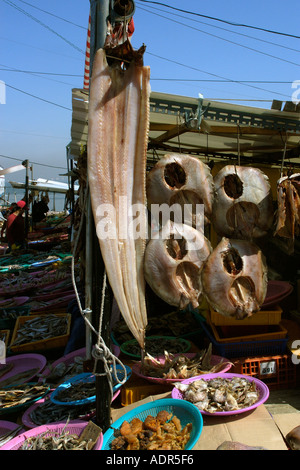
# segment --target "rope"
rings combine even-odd
[[[280,177],[282,177],[283,173],[283,170],[285,158],[287,146],[287,138],[286,138],[284,146],[283,155],[282,160],[280,173]]]
[[[125,365],[114,355],[106,344],[101,336],[104,307],[106,284],[106,272],[104,272],[103,286],[102,288],[100,312],[99,327],[98,333],[86,315],[87,313],[91,313],[90,309],[83,310],[77,288],[75,276],[75,259],[72,255],[71,264],[71,272],[72,282],[79,310],[86,324],[94,333],[97,337],[97,344],[95,344],[92,353],[92,355],[95,360],[93,374],[96,376],[107,376],[112,397],[113,395],[113,380],[112,376],[114,376],[114,383],[123,384],[127,381],[127,371]],[[74,252],[75,254],[78,242],[84,218],[82,216],[81,218],[79,226],[74,242]],[[97,363],[100,359],[104,364],[104,373],[97,373]],[[117,373],[117,362],[123,370],[124,375],[123,379],[120,380]],[[84,198],[84,208],[86,204],[88,192],[88,186],[86,187]],[[110,369],[109,365],[113,366]]]

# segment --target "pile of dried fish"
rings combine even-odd
[[[192,402],[200,410],[211,413],[237,410],[249,407],[258,401],[259,397],[255,382],[240,377],[228,378],[217,377],[209,380],[200,379],[188,384],[176,383],[175,387],[181,391],[185,400]]]
[[[56,399],[62,402],[71,402],[79,400],[83,400],[92,396],[96,395],[96,387],[95,380],[91,382],[83,382],[73,383],[68,387],[64,388],[57,394]]]
[[[193,314],[187,311],[175,311],[162,315],[153,317],[149,317],[146,332],[147,336],[159,335],[160,336],[181,336],[193,332],[199,328],[199,324]],[[126,341],[133,339],[132,335],[124,320],[120,319],[113,327],[113,334],[116,341],[120,344]]]
[[[0,295],[9,294],[13,291],[15,293],[19,291],[23,291],[31,289],[35,289],[49,284],[61,280],[66,279],[70,274],[70,268],[64,266],[58,268],[54,270],[51,268],[50,272],[48,270],[33,274],[29,272],[23,272],[3,274],[1,280],[1,284]]]
[[[192,429],[192,423],[188,423],[183,429],[179,418],[165,410],[162,410],[155,416],[148,415],[143,422],[138,418],[133,418],[131,422],[124,421],[120,429],[114,431],[115,438],[111,444],[111,450],[183,450],[189,440]]]
[[[64,421],[69,419],[71,420],[80,419],[95,412],[95,405],[94,403],[86,405],[75,406],[61,405],[57,405],[51,402],[50,397],[47,397],[44,402],[30,412],[30,418],[33,423],[38,426],[51,423]]]
[[[22,428],[23,426],[21,425],[17,427],[13,430],[10,430],[1,435],[0,436],[0,447],[4,445],[13,438],[17,435]]]
[[[0,368],[0,378],[1,382],[0,383],[1,388],[9,386],[15,384],[23,383],[27,381],[32,377],[33,377],[38,373],[39,369],[39,367],[35,367],[37,368],[32,368],[15,374],[3,380],[1,380],[2,373],[2,368]],[[8,367],[4,366],[5,368],[4,370],[3,368],[4,375],[8,372],[13,368],[13,364],[8,364]]]
[[[83,366],[84,358],[81,356],[77,356],[73,358],[73,362],[67,365],[65,362],[60,362],[54,367],[49,366],[51,371],[47,378],[47,382],[58,382],[62,379],[66,380],[71,377],[83,373],[84,371]]]
[[[211,359],[211,355],[212,345],[210,344],[209,348],[198,353],[192,358],[187,357],[185,354],[174,355],[165,351],[163,361],[157,360],[148,353],[144,359],[142,366],[143,373],[148,377],[153,377],[169,379],[185,379],[203,374],[219,372],[224,366],[224,362],[223,358],[218,364],[212,364]]]
[[[50,315],[45,315],[31,319],[26,320],[19,328],[17,332],[17,335],[14,341],[10,346],[15,346],[20,344],[48,339],[54,337],[63,335],[67,333],[68,318],[67,315],[59,316],[52,314],[48,314]]]
[[[51,432],[47,430],[43,433],[36,436],[28,437],[21,446],[18,450],[91,450],[94,444],[92,440],[84,441],[86,440],[80,440],[77,434],[70,434],[67,430],[60,433]]]
[[[157,356],[161,355],[166,351],[172,354],[180,353],[185,352],[187,347],[187,343],[183,342],[181,338],[154,337],[147,337],[145,343],[145,351],[153,356]],[[137,342],[133,340],[126,345],[126,352],[132,355],[139,356],[141,355],[141,349]],[[123,349],[125,352],[125,348],[123,344]]]
[[[22,385],[0,390],[0,411],[13,407],[24,404],[32,400],[39,398],[49,390],[49,385],[26,384],[22,384]]]

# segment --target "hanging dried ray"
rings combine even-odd
[[[146,156],[149,124],[150,68],[143,66],[144,47],[135,52],[128,41],[122,45],[107,51],[99,48],[94,59],[90,90],[88,144],[88,176],[91,198],[91,204],[101,251],[110,285],[122,315],[132,333],[143,349],[147,316],[145,300],[145,286],[143,266],[147,225],[145,180],[146,176]],[[140,232],[138,236],[134,233],[134,223],[137,217]],[[140,211],[137,216],[131,208],[139,206]],[[114,61],[110,56],[118,56],[122,59]]]
[[[241,319],[248,317],[259,311],[265,299],[267,288],[267,268],[265,258],[261,251],[253,242],[246,240],[234,240],[223,237],[220,242],[210,255],[202,271],[201,275],[203,291],[209,303],[215,311],[225,316]]]
[[[274,235],[278,235],[281,237],[288,238],[294,240],[295,235],[299,237],[300,231],[300,173],[280,178],[277,183],[277,198],[278,206],[276,216],[276,226]]]
[[[195,229],[188,225],[176,223],[169,221],[164,226],[149,242],[146,249],[145,258],[145,277],[152,290],[161,298],[166,302],[179,308],[183,309],[190,304],[195,308],[199,306],[199,300],[202,296],[201,273],[204,264],[211,252],[211,247],[210,243],[201,231]]]
[[[211,216],[214,193],[213,188],[213,179],[209,167],[197,158],[186,154],[173,153],[164,155],[147,175],[146,185],[147,191],[148,207],[152,213],[151,206],[155,204],[167,204],[170,206],[177,204],[184,209],[185,213],[184,221],[175,221],[187,223],[195,228],[209,222]],[[199,211],[200,204],[204,209],[204,221],[203,218],[203,213]],[[186,212],[190,209],[190,214]]]
[[[273,220],[273,204],[270,184],[268,178],[261,170],[251,167],[244,167],[231,165],[227,165],[218,172],[214,178],[215,190],[215,197],[214,201],[212,223],[218,235],[231,238],[244,239],[252,239],[261,237],[266,235],[272,224]]]

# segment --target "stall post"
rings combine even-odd
[[[90,196],[87,197],[86,218],[86,269],[85,292],[85,311],[97,332],[99,327],[99,316],[101,305],[101,294],[104,275],[104,265],[96,233],[94,220],[92,214]],[[109,379],[104,373],[104,363],[100,360],[96,362],[97,366],[96,373],[96,413],[95,420],[97,425],[101,427],[104,433],[108,429],[111,423],[111,413],[110,411],[112,398],[110,388]],[[91,8],[91,33],[90,56],[90,75],[92,71],[93,61],[96,51],[104,46],[107,30],[107,19],[109,15],[109,0],[90,0]],[[111,289],[107,286],[105,294],[104,308],[102,322],[103,327],[100,333],[106,345],[110,344],[110,324],[112,300]],[[89,336],[87,337],[88,345],[90,342]],[[90,354],[89,350],[86,354]]]

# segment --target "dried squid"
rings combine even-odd
[[[91,204],[101,251],[110,285],[123,317],[132,333],[143,349],[144,346],[144,333],[147,322],[145,298],[145,284],[143,272],[143,259],[147,235],[146,192],[146,157],[149,122],[150,68],[143,66],[144,47],[135,52],[128,41],[110,50],[99,49],[95,55],[91,80],[89,110],[88,149],[88,176],[91,198]],[[119,61],[108,58],[119,54]]]
[[[270,184],[267,176],[260,170],[256,168],[227,165],[220,170],[214,178],[215,192],[215,196],[213,208],[212,223],[217,233],[221,236],[240,239],[252,239],[261,237],[266,235],[272,224],[273,220],[273,204]]]
[[[201,272],[203,292],[207,300],[213,309],[224,316],[233,317],[240,319],[250,316],[260,310],[260,308],[265,299],[267,288],[267,267],[265,258],[261,251],[254,243],[247,240],[234,240],[223,237],[221,241],[213,251]]]

